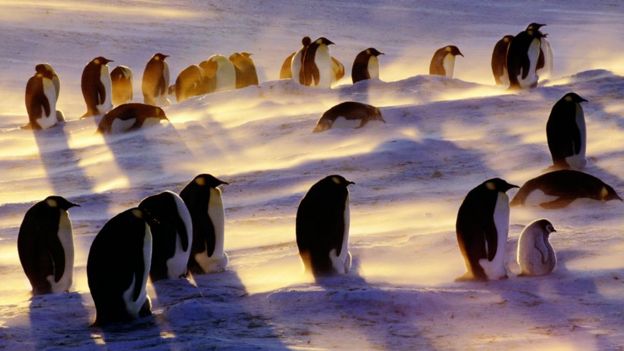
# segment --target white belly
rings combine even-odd
[[[117,118],[115,119],[114,119],[111,125],[111,133],[122,133],[128,131],[135,124],[136,120],[136,119],[132,118],[130,119],[124,120]]]
[[[74,253],[73,239],[71,222],[67,212],[63,210],[61,210],[59,225],[58,236],[64,251],[65,265],[64,271],[61,279],[57,282],[54,281],[54,276],[52,275],[47,277],[47,278],[51,285],[51,289],[53,293],[58,293],[67,291],[71,288],[73,277]]]
[[[576,108],[575,122],[579,128],[581,139],[581,145],[579,154],[566,157],[566,162],[571,168],[580,169],[584,168],[586,164],[586,129],[584,115],[581,105],[577,103]]]
[[[336,250],[334,249],[329,253],[333,268],[340,274],[345,274],[349,272],[351,265],[351,255],[348,249],[350,220],[349,197],[347,193],[347,197],[345,202],[344,221],[344,232],[341,250],[340,254],[336,256]]]
[[[539,58],[541,44],[539,39],[535,38],[531,43],[528,50],[528,58],[530,63],[528,75],[523,79],[522,77],[524,73],[521,71],[517,78],[521,88],[529,88],[537,83],[538,78],[536,74],[536,70],[537,62]]]
[[[338,117],[337,117],[332,125],[332,128],[348,129],[352,129],[357,128],[361,125],[361,120],[357,119],[352,119],[350,120],[345,118],[341,116],[340,116]]]
[[[455,56],[451,54],[448,54],[444,57],[443,61],[443,65],[445,72],[445,76],[448,78],[453,78],[455,60]]]
[[[302,49],[300,49],[293,57],[291,61],[291,76],[294,81],[298,83],[301,83],[300,78],[300,73],[302,65],[301,62],[302,53]]]
[[[104,114],[112,109],[112,88],[111,90],[112,83],[111,79],[107,65],[101,65],[100,80],[104,86],[105,92],[105,99],[103,103],[96,106],[100,114]]]
[[[188,246],[186,250],[183,249],[181,244],[180,233],[177,233],[176,238],[176,244],[174,256],[167,260],[168,277],[173,279],[185,275],[187,271],[187,265],[190,253],[190,249],[192,246],[193,232],[191,216],[187,207],[181,198],[176,194],[172,193],[175,200],[178,214],[181,218],[185,226],[188,243]]]
[[[156,102],[158,106],[167,106],[171,104],[170,100],[168,98],[168,89],[170,80],[170,76],[168,64],[165,62],[163,62],[164,67],[163,70],[163,74],[165,89],[163,93],[157,92],[155,98]]]
[[[500,77],[501,84],[508,87],[510,84],[510,82],[507,68],[506,67],[503,67],[503,73]]]
[[[494,280],[503,278],[507,276],[505,265],[506,251],[506,245],[509,227],[509,201],[508,197],[505,193],[499,192],[494,211],[494,221],[497,232],[497,251],[492,261],[488,261],[487,258],[478,260],[489,279]]]
[[[224,270],[228,262],[228,257],[224,250],[224,212],[221,194],[221,191],[217,188],[210,188],[210,198],[208,206],[208,215],[213,223],[215,234],[215,248],[213,254],[209,257],[206,250],[202,252],[195,254],[195,259],[204,272],[218,272]]]
[[[378,79],[379,77],[379,65],[377,57],[373,56],[372,55],[369,59],[368,63],[367,68],[370,78],[371,79]]]
[[[224,91],[231,90],[235,89],[236,85],[236,74],[234,66],[229,60],[218,60],[218,67],[216,73],[216,87],[215,91]]]
[[[50,112],[47,116],[45,113],[45,109],[42,108],[41,117],[36,120],[38,124],[42,129],[46,129],[56,125],[57,121],[56,104],[56,98],[57,94],[56,89],[52,80],[47,78],[42,78],[43,86],[43,90],[46,97],[49,103],[50,108]]]
[[[142,307],[148,298],[147,296],[146,289],[147,278],[151,267],[152,247],[152,235],[148,225],[146,223],[145,227],[145,231],[143,247],[144,273],[141,281],[136,283],[135,275],[133,274],[131,283],[129,287],[122,295],[127,311],[133,317],[137,318]],[[136,284],[141,284],[141,288],[139,296],[136,300],[133,300],[133,292]]]
[[[536,189],[531,192],[530,192],[525,200],[524,204],[527,206],[538,206],[543,203],[550,202],[558,199],[560,197],[545,194],[542,190],[538,189]]]
[[[315,56],[314,60],[317,67],[319,71],[320,80],[317,86],[324,88],[330,88],[332,78],[331,57],[329,53],[329,48],[325,45],[320,45],[317,50]]]

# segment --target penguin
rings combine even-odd
[[[145,104],[164,106],[169,105],[167,94],[169,85],[170,77],[168,64],[164,60],[170,56],[160,53],[155,53],[145,66],[142,83],[142,90]]]
[[[521,270],[520,276],[536,276],[549,274],[555,268],[557,260],[555,252],[549,241],[549,235],[556,231],[552,224],[546,219],[539,219],[527,225],[520,235],[518,240],[517,253],[517,262]]]
[[[333,84],[337,82],[344,77],[345,71],[344,66],[339,60],[332,56],[331,55],[331,59],[332,79],[331,84]]]
[[[161,120],[168,120],[167,116],[161,108],[156,106],[138,103],[129,103],[118,106],[104,115],[98,125],[97,131],[102,134],[120,133],[139,129],[145,125],[150,125],[159,124]]]
[[[252,85],[258,85],[258,78],[255,66],[250,53],[246,52],[242,52],[240,53],[235,53],[229,56],[229,60],[231,61],[235,68],[236,78],[236,89],[243,88]]]
[[[187,267],[193,235],[191,215],[185,203],[177,194],[170,191],[166,191],[159,194],[148,197],[141,201],[139,208],[150,214],[149,226],[152,234],[153,242],[150,276],[152,281],[185,277],[187,273]]]
[[[54,70],[48,70],[45,66],[37,65],[35,75],[28,80],[25,92],[25,104],[30,123],[24,127],[38,130],[43,129],[47,129],[56,125],[59,120],[56,108],[57,90],[54,81]]]
[[[340,124],[351,124],[346,121],[352,121],[360,124],[355,128],[362,128],[370,121],[377,120],[386,123],[379,109],[371,105],[352,101],[347,101],[334,106],[325,112],[320,119],[313,131],[315,133],[324,131],[334,127],[340,127]]]
[[[457,47],[453,45],[449,45],[439,49],[435,52],[432,58],[430,65],[429,74],[432,75],[438,75],[445,76],[448,78],[453,78],[455,59],[457,55],[464,56]]]
[[[378,55],[384,55],[384,53],[380,52],[374,48],[369,48],[362,51],[356,56],[352,68],[352,82],[355,83],[362,80],[373,79],[379,79],[379,68]]]
[[[35,66],[35,68],[36,72],[41,73],[48,72],[51,74],[53,83],[55,90],[55,99],[57,102],[59,97],[60,91],[60,79],[57,74],[53,68],[50,64],[45,63],[43,64],[39,64]]]
[[[548,209],[559,209],[567,206],[575,200],[579,198],[587,198],[601,201],[618,200],[622,201],[622,199],[611,186],[605,183],[601,180],[591,175],[575,170],[559,170],[547,173],[527,181],[516,194],[511,202],[511,206],[525,205],[534,206],[538,206]]]
[[[495,81],[497,85],[509,86],[509,76],[507,70],[507,53],[512,40],[514,39],[513,35],[506,35],[497,42],[494,48],[492,55],[491,62],[491,66]]]
[[[299,82],[303,85],[315,87],[330,88],[332,80],[332,64],[328,46],[333,44],[335,44],[325,37],[321,37],[309,44],[305,50],[302,63],[302,67],[299,74]],[[297,56],[293,57],[293,66],[297,57]]]
[[[104,114],[112,108],[111,97],[111,88],[112,84],[107,63],[114,61],[100,56],[93,59],[86,65],[82,73],[81,82],[81,89],[87,107],[87,111],[82,117],[87,117]]]
[[[548,146],[552,157],[553,163],[556,168],[568,168],[581,169],[585,167],[586,163],[586,129],[583,109],[580,103],[588,101],[572,91],[563,96],[552,108],[546,127]]]
[[[297,51],[289,56],[291,59],[286,58],[282,66],[280,77],[286,77],[285,70],[285,66],[288,61],[290,64],[290,76],[287,78],[291,78],[297,82],[303,84],[302,76],[303,63],[306,51],[312,42],[310,37],[304,36],[301,41],[302,47]]]
[[[72,284],[73,276],[74,254],[72,224],[67,210],[80,205],[71,202],[60,196],[50,196],[37,203],[28,210],[25,215],[19,230],[17,242],[19,258],[23,269],[30,282],[34,295],[64,292],[68,291]]]
[[[146,290],[147,279],[151,268],[152,246],[152,236],[148,222],[148,213],[138,208],[131,208],[115,216],[106,223],[96,236],[89,250],[87,265],[87,272],[88,284],[96,309],[96,318],[95,325],[101,326],[112,323],[130,321],[134,319],[151,315],[151,302]]]
[[[192,273],[199,274],[224,271],[228,261],[228,257],[224,250],[224,212],[220,186],[230,184],[209,174],[200,174],[193,179],[180,193],[191,215],[193,232],[192,244],[188,267]]]
[[[182,70],[176,79],[175,85],[175,90],[176,100],[178,103],[186,100],[191,97],[200,95],[206,93],[201,89],[205,78],[205,74],[203,69],[197,65],[192,65]]]
[[[207,60],[200,63],[199,66],[204,69],[205,77],[204,82],[210,82],[210,80],[214,80],[214,84],[207,83],[209,84],[204,89],[208,93],[232,90],[236,89],[236,69],[230,60],[224,56],[220,55],[213,55]]]
[[[132,72],[130,68],[126,66],[121,65],[116,67],[111,71],[112,95],[112,102],[114,106],[118,106],[125,103],[132,101],[133,97],[133,90],[132,81],[133,77]]]
[[[465,261],[467,273],[457,280],[494,280],[507,278],[505,263],[506,252],[505,247],[507,241],[509,226],[509,199],[506,192],[512,188],[519,187],[499,178],[493,178],[484,182],[470,191],[459,208],[456,224],[456,229],[458,244]]]
[[[526,29],[515,36],[509,47],[507,55],[507,69],[509,77],[511,89],[523,89],[536,87],[538,82],[538,77],[536,71],[541,50],[541,41],[546,35],[539,30],[545,24],[531,23]]]
[[[334,273],[345,274],[349,272],[351,266],[352,258],[348,249],[350,218],[348,186],[355,183],[339,175],[329,175],[316,183],[308,190],[298,207],[296,218],[296,238],[298,249],[306,270],[316,276],[329,275]]]

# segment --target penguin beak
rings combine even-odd
[[[347,186],[350,185],[355,185],[355,182],[349,181],[347,179]]]
[[[385,55],[385,53],[381,52],[380,53],[379,51],[378,56],[381,55]]]
[[[68,209],[74,207],[82,207],[78,204],[74,203],[68,201]]]
[[[229,183],[221,180],[219,180],[221,186],[222,185],[229,185]]]
[[[327,45],[335,45],[335,43],[330,40],[327,40]]]
[[[588,102],[588,100],[584,99],[585,98],[580,97],[580,102]]]

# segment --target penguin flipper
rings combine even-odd
[[[494,220],[494,218],[490,216],[486,220],[484,231],[485,242],[487,251],[487,257],[488,261],[492,261],[496,255],[497,251],[498,243],[498,235],[496,226]]]
[[[549,202],[542,203],[541,202],[540,207],[547,209],[556,209],[563,208],[567,206],[575,200],[574,198],[563,198],[561,197],[557,199]]]
[[[100,79],[99,81],[98,79],[97,88],[97,92],[96,101],[97,101],[96,105],[102,104],[105,102],[106,98],[106,91],[104,86]]]
[[[521,63],[522,77],[524,80],[528,76],[530,68],[530,61],[528,55],[525,55],[523,58]]]
[[[48,240],[49,254],[51,258],[53,264],[54,274],[54,278],[55,282],[59,282],[64,273],[65,269],[65,255],[63,247],[56,233],[48,233]]]

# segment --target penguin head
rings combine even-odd
[[[163,120],[168,120],[168,119],[163,109],[157,106],[153,106],[155,111],[154,114],[157,119]]]
[[[372,112],[373,120],[378,120],[384,123],[386,123],[379,108],[372,106]]]
[[[311,38],[308,36],[304,36],[306,37],[303,37],[301,42],[304,47],[306,47],[310,45],[311,43]]]
[[[368,55],[374,56],[376,57],[380,55],[384,55],[384,53],[378,51],[377,49],[373,48],[368,48],[366,51]]]
[[[556,230],[550,221],[546,219],[541,219],[535,222],[535,224],[541,229],[543,233],[547,236],[554,232],[556,232]]]
[[[221,180],[209,174],[200,174],[194,178],[192,182],[195,186],[203,188],[216,188],[221,185],[229,185],[229,183]]]
[[[37,74],[46,78],[51,79],[54,77],[55,73],[52,67],[48,64],[37,64],[35,68]]]
[[[314,42],[318,45],[322,45],[321,44],[328,46],[329,45],[335,44],[333,42],[328,39],[324,37],[320,37]]]
[[[80,207],[80,205],[71,202],[60,196],[49,196],[44,200],[47,205],[52,208],[60,208],[64,210],[67,210],[72,207]]]
[[[110,62],[114,62],[114,61],[101,56],[99,57],[94,58],[91,62],[97,65],[105,65],[109,63]]]
[[[493,178],[484,182],[483,185],[486,189],[490,191],[501,192],[505,192],[512,188],[520,188],[516,185],[510,184],[508,183],[504,180],[500,178]]]
[[[463,57],[464,56],[460,51],[457,46],[452,45],[445,47],[445,49],[447,53],[452,55],[455,56],[459,55]]]
[[[534,23],[536,22],[529,24],[526,29],[526,31],[534,30],[538,30],[542,27],[547,25],[545,24]]]
[[[325,183],[332,186],[333,187],[345,188],[352,184],[356,184],[355,183],[346,179],[343,176],[335,174],[333,175],[329,175],[319,182],[321,183]]]
[[[532,23],[527,26],[526,31],[530,36],[538,38],[547,37],[547,34],[542,33],[539,29],[544,26],[546,24]]]
[[[573,102],[577,103],[586,102],[588,101],[577,94],[573,92],[569,92],[562,98],[566,101],[569,102]]]
[[[600,192],[600,200],[605,201],[613,200],[617,200],[624,201],[615,191],[612,187],[608,185],[603,183],[603,186]]]
[[[154,60],[163,61],[168,57],[170,56],[160,53],[156,53],[153,57]]]
[[[241,52],[240,55],[244,56],[242,57],[250,58],[252,55],[252,53],[246,52]]]
[[[512,35],[505,35],[502,39],[504,43],[509,43],[513,40],[514,36]]]

